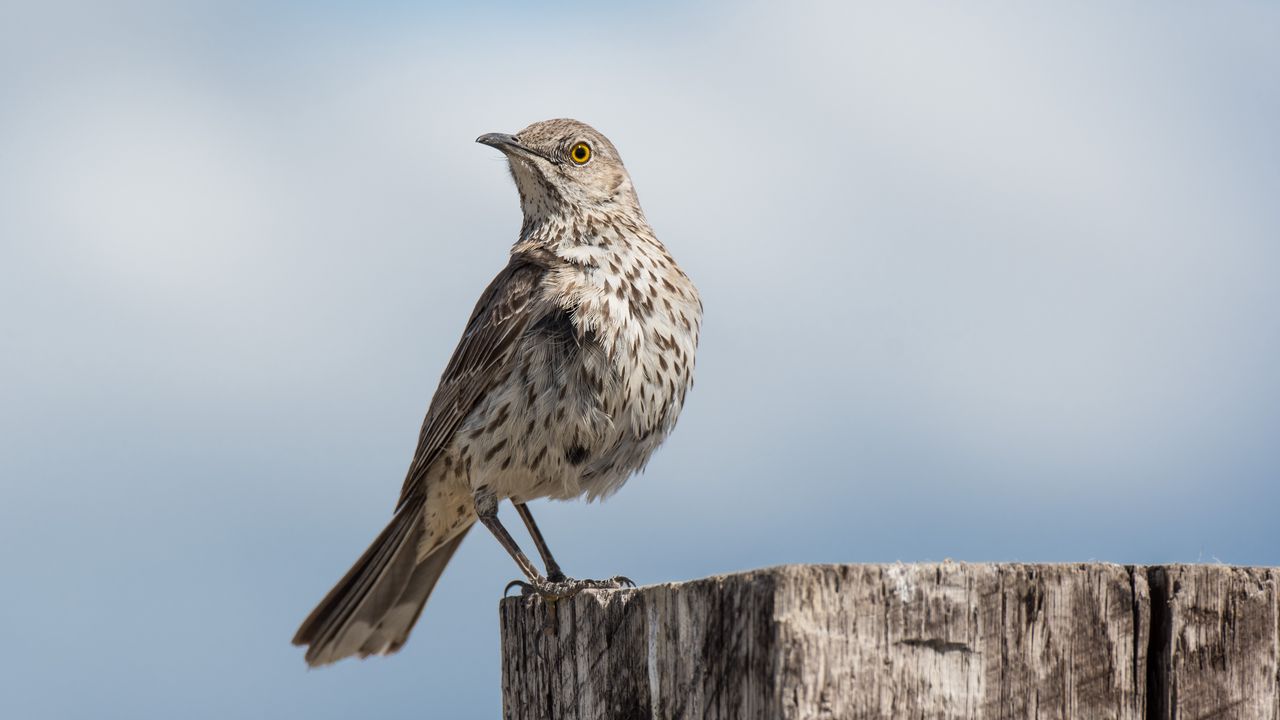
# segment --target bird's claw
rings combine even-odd
[[[533,586],[529,583],[519,580],[514,580],[505,585],[502,597],[506,598],[513,587],[518,587],[522,590],[521,595],[526,596],[535,591]]]
[[[626,576],[616,576],[606,580],[580,579],[567,578],[557,581],[542,579],[532,582],[517,580],[508,583],[504,590],[504,598],[514,586],[521,588],[521,595],[525,597],[536,594],[547,600],[553,601],[571,598],[583,590],[613,590],[636,587],[636,583]]]

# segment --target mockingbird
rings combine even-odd
[[[585,588],[611,588],[630,581],[620,577],[602,581],[570,579],[560,570],[525,503],[536,498],[607,497],[643,466],[673,428],[691,384],[702,311],[697,290],[647,224],[628,174],[613,144],[593,128],[570,119],[536,122],[515,135],[491,133],[476,140],[504,152],[520,196],[524,222],[507,264],[480,297],[430,404],[393,519],[303,623],[292,642],[308,646],[306,661],[319,666],[348,656],[393,653],[404,644],[438,578],[470,527],[479,519],[512,556],[527,579],[525,590],[562,598]],[[540,574],[497,518],[498,502],[509,498],[528,529],[547,571]]]

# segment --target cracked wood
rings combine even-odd
[[[1200,717],[1280,720],[1276,570],[1204,566],[1141,567],[1106,564],[944,564],[787,566],[625,591],[589,592],[551,606],[538,598],[509,598],[501,602],[504,716],[512,720],[635,718],[1117,718],[1155,720]]]

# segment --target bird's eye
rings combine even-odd
[[[570,152],[570,156],[573,162],[578,165],[582,165],[588,162],[591,156],[591,148],[585,142],[579,142],[573,146]]]

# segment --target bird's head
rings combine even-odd
[[[614,145],[599,132],[582,122],[570,119],[554,119],[534,123],[516,134],[490,133],[477,137],[477,142],[497,148],[506,155],[519,192],[526,216],[557,212],[576,207],[585,210],[639,212],[639,204],[629,176]]]

